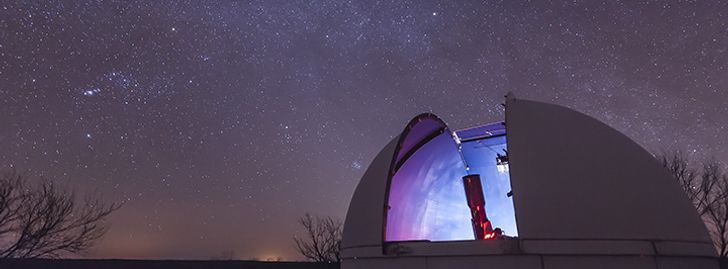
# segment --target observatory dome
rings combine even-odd
[[[506,98],[505,121],[454,131],[434,114],[421,114],[408,123],[402,132],[385,146],[370,164],[355,190],[346,217],[342,245],[342,268],[454,268],[475,265],[492,268],[718,268],[715,251],[707,231],[694,208],[677,183],[652,155],[622,133],[593,118],[567,108],[551,104],[519,99],[510,94]]]

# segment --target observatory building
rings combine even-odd
[[[715,250],[704,225],[690,202],[677,183],[653,156],[623,134],[595,119],[570,109],[551,104],[519,99],[510,94],[506,98],[505,121],[457,131],[450,130],[445,123],[432,113],[416,116],[372,161],[358,185],[351,201],[345,222],[342,245],[342,268],[623,268],[718,268]]]

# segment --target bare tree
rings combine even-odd
[[[328,217],[323,217],[313,216],[307,213],[297,221],[304,228],[305,236],[301,238],[294,236],[294,240],[298,250],[302,255],[309,259],[317,262],[332,263],[340,263],[340,253],[342,233],[343,226],[341,221]]]
[[[108,228],[102,223],[108,215],[119,208],[120,204],[105,204],[98,199],[86,198],[82,203],[78,203],[74,193],[57,187],[48,180],[34,186],[27,183],[27,177],[12,170],[3,173],[0,177],[0,258],[21,258],[56,257],[65,253],[78,253],[92,246],[95,241],[104,235]]]
[[[704,163],[701,178],[703,185],[711,185],[710,191],[707,195],[706,204],[704,211],[703,218],[707,226],[720,257],[724,258],[728,257],[728,176],[724,172],[716,161],[709,161]]]
[[[662,165],[667,168],[670,173],[678,182],[701,216],[705,215],[708,206],[710,202],[709,194],[711,194],[717,182],[712,180],[705,180],[701,177],[701,173],[697,169],[690,167],[688,157],[679,151],[674,151],[674,152],[663,154],[660,158]]]
[[[709,231],[711,237],[720,257],[724,258],[728,257],[728,175],[723,170],[720,163],[714,160],[705,161],[701,170],[691,168],[687,157],[679,152],[675,152],[663,155],[660,159],[663,165],[668,169],[684,190],[694,205]]]

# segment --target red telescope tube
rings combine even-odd
[[[493,230],[491,224],[486,215],[485,208],[485,202],[480,177],[478,174],[472,174],[463,177],[464,188],[467,200],[468,206],[471,212],[471,218],[474,235],[476,240],[486,240],[495,238],[496,234]]]

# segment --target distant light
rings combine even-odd
[[[90,133],[86,133],[85,137],[86,135],[86,138],[90,138],[88,139],[92,138],[92,135]]]
[[[433,12],[432,14],[433,16],[437,16],[438,13],[437,12]]]

